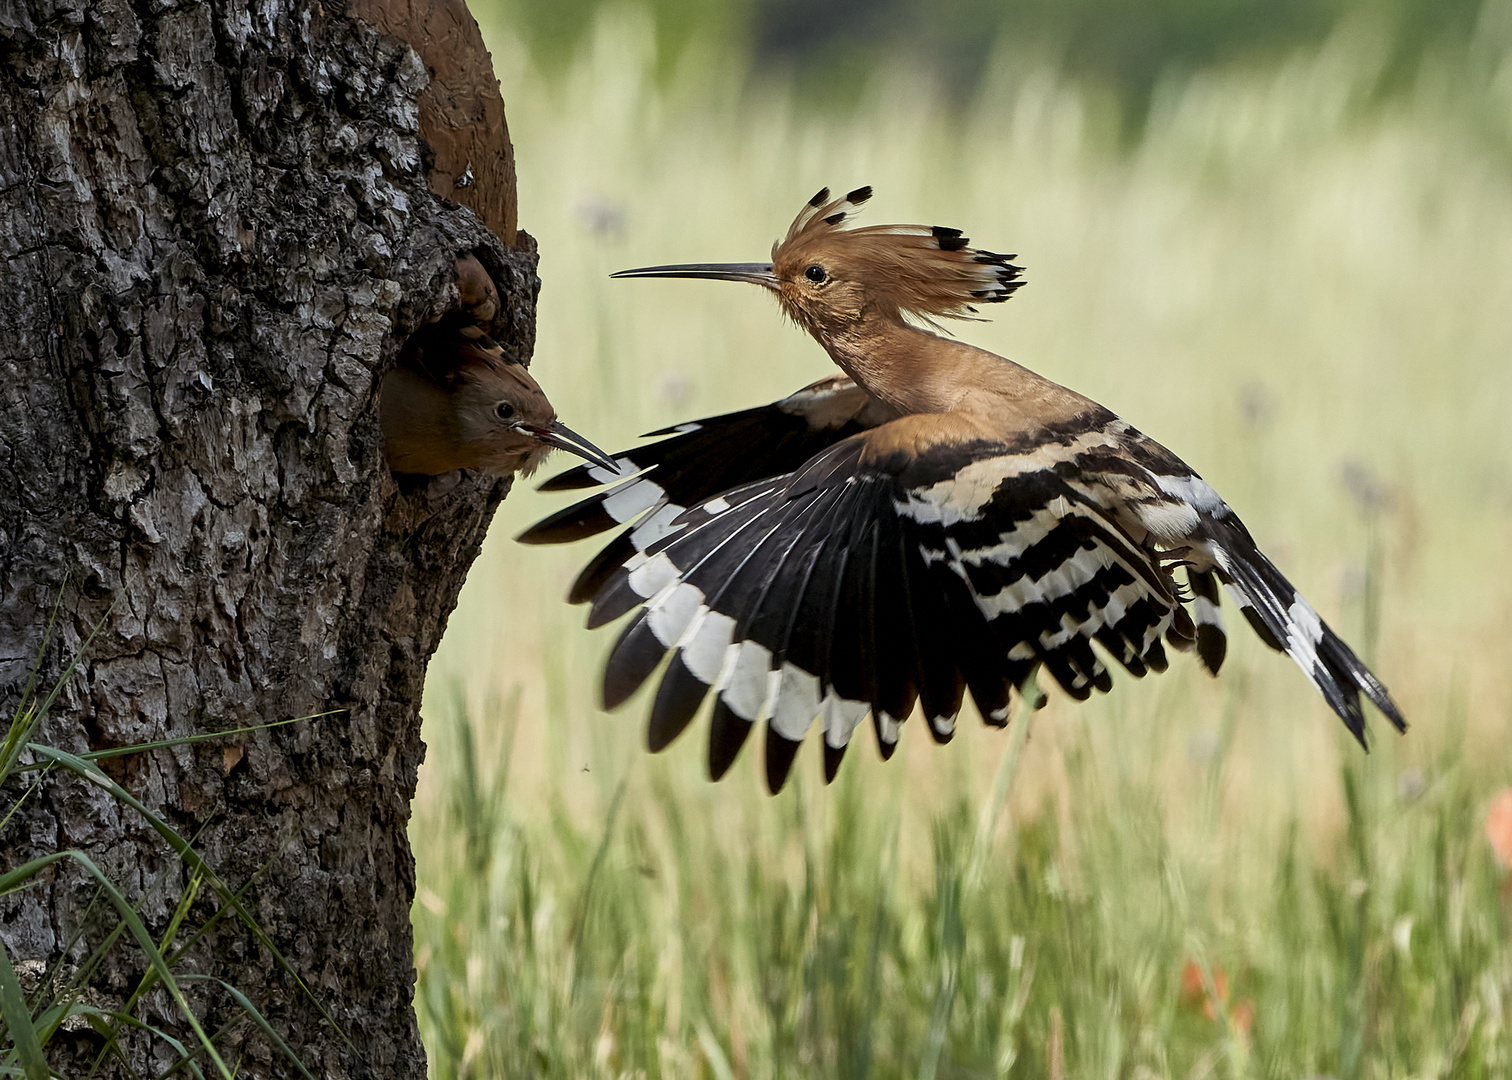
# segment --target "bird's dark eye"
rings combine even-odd
[[[516,413],[516,409],[509,401],[500,401],[494,408],[495,415],[500,420],[507,421],[514,417]]]
[[[826,270],[820,265],[815,264],[809,266],[805,271],[805,277],[810,281],[817,284],[825,282],[828,277]]]

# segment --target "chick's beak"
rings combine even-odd
[[[699,278],[754,283],[775,291],[779,289],[779,282],[770,263],[699,263],[695,264],[675,264],[624,270],[611,274],[611,278],[643,278],[652,277],[675,278]]]
[[[567,451],[618,474],[620,470],[614,459],[583,437],[573,431],[557,420],[552,420],[548,425],[540,425],[518,420],[512,426],[517,430],[551,446]]]

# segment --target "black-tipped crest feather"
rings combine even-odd
[[[772,260],[778,280],[793,280],[809,266],[822,266],[832,280],[861,284],[872,303],[927,322],[935,318],[972,318],[972,302],[1001,303],[1022,285],[1022,268],[1010,262],[1013,257],[971,247],[961,230],[942,226],[888,225],[840,229],[860,203],[871,196],[871,188],[861,188],[831,202],[826,188],[798,214],[783,240],[773,247]],[[801,324],[805,321],[799,301],[784,294],[784,306]]]

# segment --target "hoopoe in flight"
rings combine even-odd
[[[607,660],[602,697],[610,709],[626,700],[672,652],[652,707],[647,741],[654,752],[671,743],[713,693],[708,769],[713,780],[725,774],[755,722],[766,721],[766,777],[773,793],[782,787],[802,739],[817,719],[822,729],[826,779],[832,779],[857,725],[870,714],[883,758],[894,752],[901,724],[919,704],[936,741],[950,740],[967,689],[988,724],[1007,724],[1011,692],[1022,693],[1040,667],[1076,700],[1112,688],[1108,666],[1093,644],[1136,677],[1167,668],[1163,639],[1217,674],[1227,647],[1219,606],[1220,582],[1265,643],[1290,655],[1363,746],[1362,691],[1399,731],[1406,725],[1386,689],[1262,553],[1229,506],[1188,465],[1105,408],[1004,358],[930,331],[939,317],[970,317],[978,304],[1005,302],[1023,282],[1013,256],[973,248],[958,229],[907,225],[842,228],[872,190],[865,186],[833,201],[824,189],[805,206],[766,263],[671,265],[624,271],[613,276],[707,278],[755,283],[774,292],[783,312],[811,334],[842,370],[776,403],[652,432],[663,440],[622,454],[615,470],[581,465],[543,484],[543,491],[614,485],[536,524],[519,538],[528,544],[570,541],[629,524],[578,576],[568,599],[591,603],[590,628],[637,609]]]
[[[385,376],[380,393],[380,415],[387,463],[394,473],[436,475],[467,467],[507,477],[517,471],[530,475],[554,448],[567,450],[604,468],[615,469],[614,461],[591,443],[562,424],[538,383],[523,365],[512,358],[485,331],[498,313],[499,301],[495,283],[474,255],[464,255],[455,261],[459,305],[434,322],[423,324],[407,339],[396,366]]]

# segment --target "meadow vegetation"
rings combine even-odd
[[[523,548],[511,536],[565,502],[520,483],[502,509],[432,668],[425,709],[429,752],[411,831],[418,864],[416,1006],[436,1077],[1426,1077],[1512,1075],[1512,959],[1508,877],[1483,828],[1494,794],[1512,781],[1512,425],[1512,57],[1468,100],[1447,60],[1386,101],[1373,92],[1390,51],[1357,23],[1281,60],[1156,84],[1143,137],[1129,146],[1092,95],[1054,69],[1003,60],[965,106],[905,70],[883,68],[843,116],[805,108],[779,85],[725,78],[728,56],[691,47],[660,77],[649,20],[620,8],[599,17],[589,44],[560,76],[544,76],[502,22],[487,24],[520,166],[521,225],[540,241],[543,287],[534,370],[569,424],[612,449],[666,424],[773,400],[828,371],[828,360],[754,288],[704,282],[608,281],[610,270],[668,261],[761,259],[813,189],[876,186],[865,220],[953,225],[991,249],[1019,252],[1029,284],[987,322],[952,329],[1103,402],[1192,462],[1243,516],[1261,544],[1386,681],[1413,726],[1400,738],[1376,717],[1372,753],[1362,754],[1298,671],[1233,617],[1230,656],[1217,681],[1179,655],[1170,670],[1079,706],[1059,695],[1001,732],[964,717],[953,745],[936,748],[916,719],[887,765],[864,738],[825,788],[816,747],[807,744],[785,792],[765,795],[755,739],[722,784],[705,780],[702,723],[656,758],[643,751],[645,693],[613,716],[597,708],[598,673],[614,631],[588,632],[561,597],[594,546]]]

